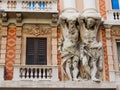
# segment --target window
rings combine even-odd
[[[112,4],[112,9],[116,9],[116,10],[120,8],[119,4],[120,0],[111,0]]]
[[[120,71],[120,41],[117,41],[117,49],[118,57],[119,69]]]
[[[47,65],[47,39],[45,38],[27,38],[26,41],[27,39],[26,46],[26,64],[29,65]]]

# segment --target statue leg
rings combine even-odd
[[[97,74],[99,79],[102,80],[102,76],[103,64],[103,58],[104,57],[100,56],[97,63],[98,67],[98,69]]]
[[[98,61],[99,59],[98,63],[99,67],[98,65],[99,69],[98,67],[99,71],[102,71],[103,69],[103,57],[101,53],[103,52],[101,50],[100,52],[99,58]]]
[[[85,72],[89,78],[91,77],[90,66],[89,68],[88,61],[89,60],[85,55],[82,60],[83,67]]]
[[[91,70],[91,76],[93,81],[100,81],[100,80],[96,78],[97,73],[97,69],[98,70],[96,65],[96,61],[92,61],[92,64],[93,66]]]
[[[78,65],[79,67],[79,58],[76,56],[74,56],[73,59],[73,64],[72,65],[73,69],[72,73],[73,77],[73,81],[78,81],[79,79],[78,78],[79,70]]]
[[[72,66],[71,63],[72,63],[71,59],[68,59],[66,62],[66,73],[70,81],[71,79],[72,81],[72,76],[71,71],[72,67],[71,69]]]

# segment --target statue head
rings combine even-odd
[[[60,15],[59,20],[59,24],[63,27],[65,27],[66,23],[66,17],[64,15]]]
[[[67,19],[68,25],[69,28],[75,26],[76,22],[76,18],[69,18]]]
[[[85,19],[86,28],[88,29],[94,29],[94,27],[96,24],[96,20],[92,17],[88,17],[86,18]]]

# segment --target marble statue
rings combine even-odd
[[[76,25],[77,25],[77,17],[75,15],[71,15],[71,16],[66,14],[62,14],[60,17],[60,23],[62,30],[62,38],[60,42],[61,44],[60,50],[62,59],[62,63],[65,75],[66,75],[69,80],[78,80],[79,68],[79,57],[74,53],[77,53],[77,48],[78,44],[77,46],[79,39],[79,33],[78,29]]]
[[[100,74],[102,70],[103,65],[102,50],[102,44],[98,39],[97,41],[98,31],[101,24],[101,17],[96,13],[90,14],[92,13],[86,13],[81,15],[77,13],[74,13],[64,12],[60,15],[60,19],[59,19],[62,31],[62,37],[59,42],[60,47],[59,49],[61,53],[62,63],[63,70],[66,77],[70,80],[74,81],[82,79],[92,80],[97,82],[100,81],[101,76],[100,75]]]
[[[93,17],[92,15],[88,16],[90,15],[86,16],[79,16],[79,17],[78,21],[79,19],[80,29],[80,35],[81,41],[83,45],[81,46],[82,48],[81,50],[84,52],[79,54],[85,54],[79,57],[81,57],[81,62],[82,60],[83,67],[85,71],[89,77],[90,78],[94,81],[101,81],[97,78],[99,78],[98,75],[99,71],[103,70],[102,69],[102,58],[103,60],[102,55],[102,43],[98,41],[97,40],[96,38],[98,34],[98,30],[101,23],[101,18],[98,16],[97,15]]]

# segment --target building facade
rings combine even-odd
[[[5,89],[3,90],[12,89],[35,89],[57,89],[55,88],[62,89],[69,89],[90,90],[120,90],[120,29],[120,20],[119,22],[120,16],[119,10],[120,4],[120,0],[0,0],[0,90]],[[62,56],[60,50],[59,51],[60,46],[59,41],[62,35],[62,29],[63,29],[60,25],[60,17],[64,12],[67,13],[65,17],[69,17],[75,13],[81,15],[85,13],[94,13],[101,17],[101,23],[98,29],[98,33],[96,38],[102,43],[102,49],[103,63],[101,75],[101,82],[95,82],[91,80],[75,80],[71,81],[67,79],[64,73],[62,62]]]

